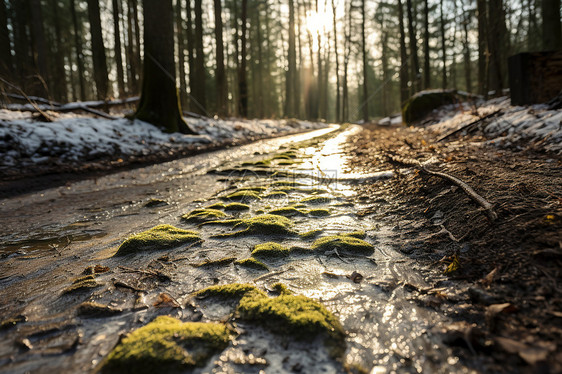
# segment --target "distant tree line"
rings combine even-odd
[[[183,109],[205,115],[253,117],[294,117],[344,122],[385,116],[397,110],[402,102],[417,91],[432,88],[456,88],[478,93],[499,92],[507,86],[507,56],[522,51],[562,49],[561,8],[560,0],[379,0],[165,0],[159,12],[163,25],[156,23],[150,27],[157,34],[160,27],[172,27],[173,39],[167,49],[173,48],[174,59],[167,67],[156,65],[168,79],[174,79]],[[145,56],[145,4],[140,0],[0,0],[0,76],[30,94],[58,101],[99,100],[140,95],[143,65],[151,56]]]

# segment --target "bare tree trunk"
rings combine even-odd
[[[399,74],[400,78],[401,104],[407,101],[410,95],[408,84],[408,75],[409,70],[408,57],[406,49],[405,36],[405,32],[403,18],[404,18],[402,0],[398,0],[397,6],[398,6],[399,27],[400,31],[400,42],[401,62],[401,66]]]
[[[294,5],[293,0],[288,0],[289,10],[289,23],[288,56],[288,70],[286,76],[286,100],[285,115],[289,117],[295,117],[295,86],[296,64],[296,56],[295,33],[295,24]]]
[[[37,86],[42,88],[37,92],[40,96],[47,97],[51,95],[50,88],[50,79],[47,64],[47,51],[43,21],[42,9],[40,0],[30,0],[30,6],[31,20],[30,24],[31,28],[31,33],[33,45],[33,54],[35,66],[36,67],[40,82]]]
[[[99,1],[95,0],[87,0],[90,28],[94,74],[94,78],[96,86],[97,98],[100,100],[106,100],[110,94],[109,89],[108,73],[105,50],[102,33],[99,4]]]
[[[187,134],[193,133],[183,119],[176,89],[174,49],[174,22],[172,0],[144,0],[144,57],[143,84],[141,98],[135,117],[143,121],[149,122],[170,132],[181,132]]]
[[[78,75],[80,88],[80,100],[86,100],[85,86],[84,77],[84,69],[83,56],[81,36],[79,32],[77,15],[76,10],[75,4],[75,0],[70,0],[71,13],[73,21],[74,34],[74,38],[77,60]]]
[[[116,65],[119,94],[120,97],[123,97],[125,93],[125,88],[123,68],[123,64],[121,52],[120,27],[119,21],[120,9],[120,5],[118,0],[112,0],[113,14],[114,35],[115,51],[115,59]]]
[[[465,0],[461,0],[462,11],[463,15],[463,29],[464,33],[463,38],[464,65],[465,69],[465,78],[466,88],[467,92],[472,92],[472,74],[471,57],[469,39],[469,33],[470,15],[469,11],[465,9],[464,4]]]
[[[138,94],[139,90],[139,79],[137,75],[138,69],[138,62],[136,57],[134,36],[133,21],[133,7],[132,0],[127,0],[127,51],[126,55],[128,67],[127,71],[129,80],[128,84],[130,92],[134,94]]]
[[[191,108],[195,112],[204,115],[206,114],[206,74],[204,58],[203,39],[202,7],[202,0],[195,0],[194,12],[195,16],[195,36],[194,41],[195,53],[193,82],[190,82],[191,92],[192,99],[195,101],[195,106]]]
[[[383,31],[382,40],[382,52],[381,56],[382,72],[383,81],[382,86],[382,99],[383,115],[388,117],[390,110],[388,103],[388,99],[389,95],[388,92],[387,85],[390,81],[388,70],[388,31]],[[384,27],[380,29],[384,30]]]
[[[488,36],[488,49],[490,57],[489,74],[490,89],[495,91],[497,94],[501,94],[503,87],[503,80],[505,76],[504,71],[504,54],[506,30],[505,25],[505,16],[503,8],[503,0],[489,0],[489,14],[494,16],[488,18],[489,25]]]
[[[0,76],[6,76],[11,72],[13,68],[12,61],[11,49],[9,37],[8,26],[8,17],[7,12],[6,5],[5,1],[0,1]]]
[[[342,116],[344,121],[349,121],[349,99],[348,76],[348,69],[349,61],[351,53],[351,18],[352,20],[351,12],[352,8],[351,6],[351,2],[349,2],[349,6],[346,8],[347,16],[345,32],[345,42],[344,48],[345,52],[344,57],[344,71],[343,82],[342,105]]]
[[[181,0],[176,0],[176,28],[177,48],[178,62],[179,64],[178,68],[179,80],[179,96],[182,107],[187,104],[186,95],[186,86],[187,88],[185,65],[185,58],[184,27],[182,13],[183,8]]]
[[[248,98],[247,75],[246,67],[247,61],[247,0],[242,0],[241,19],[241,34],[240,38],[241,44],[240,51],[241,55],[239,71],[238,70],[239,82],[239,102],[238,106],[239,110],[239,115],[244,118],[248,116]]]
[[[224,48],[223,41],[222,18],[222,7],[221,0],[214,0],[215,31],[216,47],[216,90],[217,110],[218,114],[222,116],[227,115],[227,85],[224,61]]]
[[[443,4],[443,0],[440,0],[440,27],[441,37],[442,45],[441,43],[442,55],[442,65],[443,63],[442,72],[442,89],[446,89],[448,85],[447,78],[447,69],[446,62],[447,64],[446,44],[445,21],[444,17]]]
[[[367,62],[366,39],[365,27],[366,19],[365,0],[362,0],[361,5],[362,20],[361,27],[361,34],[362,42],[361,46],[362,50],[363,77],[363,120],[366,124],[369,120],[368,95],[368,66]]]
[[[408,24],[409,38],[410,54],[412,62],[412,78],[413,86],[416,92],[421,91],[422,87],[420,70],[418,54],[416,31],[414,28],[413,16],[412,7],[412,0],[407,0],[407,10]]]
[[[429,31],[429,11],[428,0],[424,0],[424,39],[423,43],[424,55],[424,89],[429,89],[431,85],[430,58],[429,41],[430,36]]]
[[[542,9],[543,27],[542,31],[543,39],[543,48],[546,50],[553,50],[562,49],[562,34],[561,27],[560,0],[542,0]]]
[[[487,26],[488,22],[487,9],[487,0],[477,0],[478,22],[478,92],[482,95],[487,95],[488,89],[488,78],[487,74],[489,61],[488,53],[487,32],[488,28]]]
[[[337,44],[338,38],[337,26],[336,13],[336,5],[335,0],[331,1],[333,16],[333,26],[334,48],[335,53],[336,75],[336,106],[335,110],[336,116],[336,121],[340,123],[343,122],[341,115],[341,99],[340,90],[341,92],[340,85],[340,73],[338,47],[338,42]]]

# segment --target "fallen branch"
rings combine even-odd
[[[22,95],[29,103],[32,107],[44,117],[46,121],[50,122],[54,122],[54,119],[47,114],[47,113],[40,109],[38,105],[27,96],[23,90],[19,87],[15,85],[0,77],[0,81],[12,88],[18,90]]]
[[[493,209],[493,205],[478,194],[466,183],[460,179],[446,173],[429,170],[428,168],[419,161],[390,155],[388,156],[391,161],[418,168],[419,170],[428,174],[446,179],[458,186],[470,197],[486,210],[487,214],[491,221],[498,219],[497,215]]]
[[[462,131],[478,124],[481,122],[493,117],[501,113],[503,111],[499,110],[496,111],[478,119],[478,120],[474,121],[462,126],[459,128],[443,136],[436,141],[440,142]]]

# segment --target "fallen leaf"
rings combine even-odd
[[[460,264],[459,259],[457,255],[454,255],[452,262],[449,264],[444,272],[444,274],[450,274],[456,271],[460,268]]]
[[[498,267],[495,267],[492,271],[485,276],[480,282],[484,287],[489,287],[492,283],[498,271]]]
[[[501,304],[494,304],[490,305],[486,308],[485,317],[486,320],[489,325],[493,324],[495,318],[500,314],[507,314],[512,313],[518,310],[515,306],[509,303],[503,303]]]
[[[167,307],[176,308],[180,308],[179,304],[173,297],[166,293],[160,293],[157,299],[153,305],[158,308],[163,308]]]

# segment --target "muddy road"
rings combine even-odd
[[[0,332],[0,373],[50,372],[65,373],[117,370],[120,364],[111,351],[129,341],[123,336],[150,323],[159,315],[171,316],[183,322],[227,325],[230,335],[224,345],[197,356],[196,362],[179,367],[196,373],[371,372],[472,372],[486,369],[478,360],[468,363],[442,341],[439,328],[453,324],[454,310],[432,308],[431,301],[439,291],[426,291],[421,302],[412,290],[430,290],[426,273],[418,272],[418,263],[398,251],[399,227],[413,227],[417,223],[394,216],[381,219],[358,213],[377,203],[361,196],[361,184],[395,177],[391,170],[366,175],[348,173],[344,143],[362,128],[333,126],[323,130],[269,140],[79,182],[60,187],[0,201],[0,313],[3,323]],[[170,225],[190,231],[196,239],[182,243],[158,243],[124,249],[124,240],[159,225]],[[265,318],[248,312],[249,306],[277,300],[287,312],[270,311]],[[234,301],[225,296],[228,292],[219,285],[250,284],[247,292]],[[143,366],[151,359],[131,351],[130,369]],[[303,304],[291,307],[296,300],[314,308],[323,318],[313,321]],[[439,281],[451,296],[456,292],[443,275],[430,281]],[[210,287],[217,292],[212,298],[202,291]],[[311,332],[305,337],[298,333],[300,328]],[[260,295],[255,301],[249,295]]]

